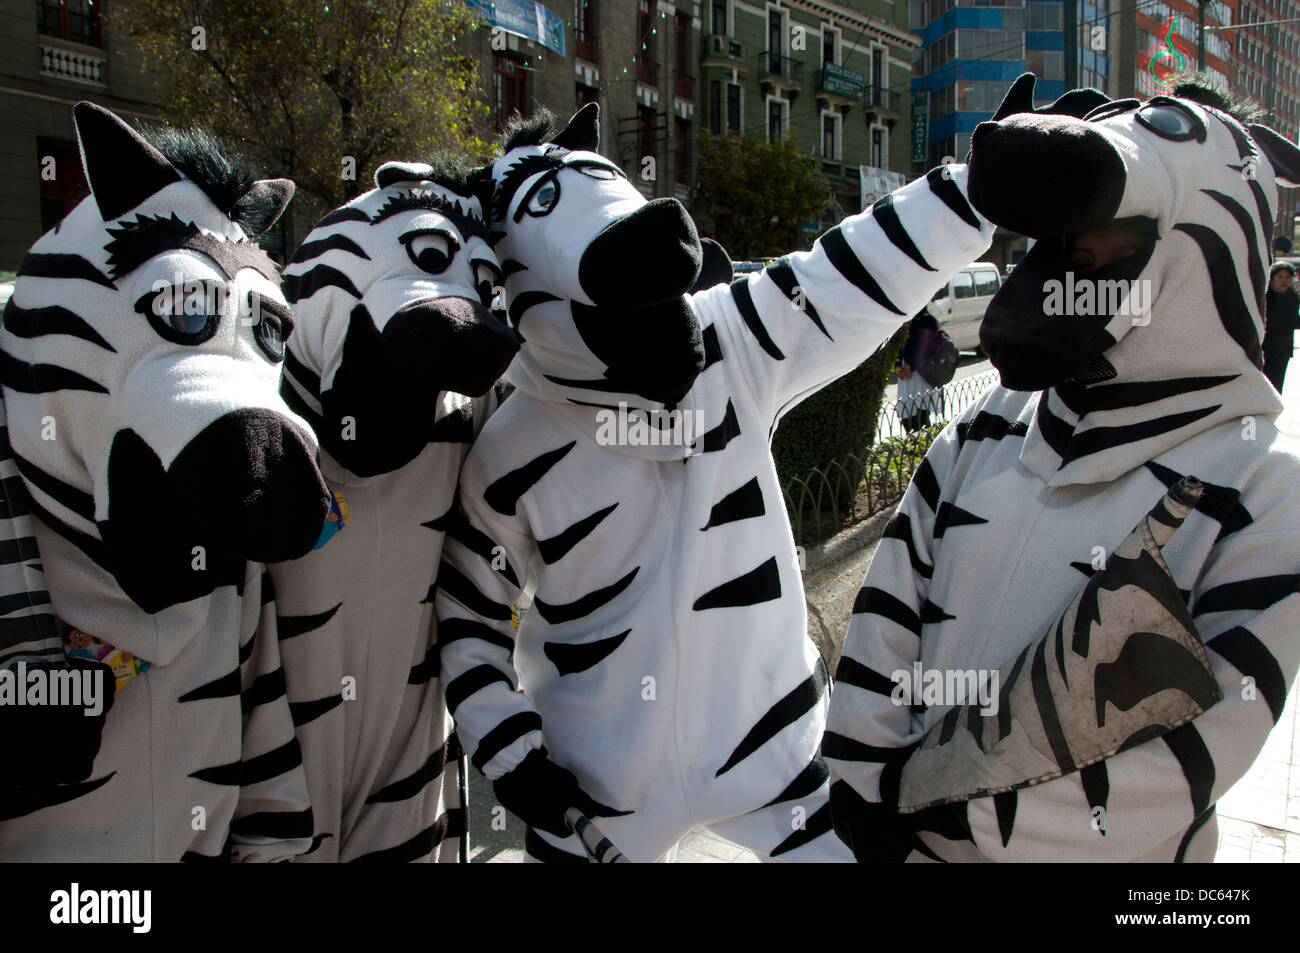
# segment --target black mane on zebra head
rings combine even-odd
[[[161,130],[146,137],[103,108],[80,102],[73,113],[90,194],[53,230],[37,241],[21,263],[0,336],[0,376],[13,448],[40,522],[103,572],[59,558],[52,572],[98,579],[106,572],[139,608],[151,614],[199,598],[232,581],[236,563],[294,558],[310,550],[321,532],[330,497],[315,462],[317,445],[306,422],[293,415],[278,394],[280,367],[292,322],[273,263],[249,237],[271,225],[294,191],[291,181],[254,179],[223,147],[196,131]],[[42,431],[51,420],[60,437],[51,441]]]
[[[1016,81],[993,121],[980,124],[972,137],[970,188],[971,203],[994,223],[1037,240],[991,302],[981,329],[981,342],[1008,388],[1037,391],[1066,382],[1082,387],[1109,381],[1221,375],[1260,367],[1263,303],[1278,186],[1300,182],[1300,149],[1257,122],[1251,110],[1198,79],[1177,83],[1169,95],[1113,101],[1095,90],[1073,90],[1046,107],[1033,108],[1034,76],[1027,74]]]

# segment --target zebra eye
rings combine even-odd
[[[226,287],[218,281],[195,280],[176,285],[157,285],[135,302],[134,311],[145,315],[156,332],[167,341],[188,346],[198,345],[212,338],[217,331],[225,305]]]
[[[527,213],[534,216],[545,216],[552,210],[558,201],[560,190],[558,181],[551,179],[542,183],[529,197],[525,206]]]
[[[605,180],[610,180],[616,178],[615,173],[609,169],[602,166],[590,165],[592,166],[577,166],[578,170],[590,177]]]
[[[1137,111],[1137,121],[1164,138],[1175,141],[1191,139],[1196,135],[1196,125],[1190,115],[1182,109],[1171,105],[1149,105]]]
[[[412,261],[425,272],[434,275],[440,274],[447,269],[460,246],[454,237],[448,232],[432,229],[422,229],[406,233],[400,237]]]
[[[484,307],[490,309],[497,289],[501,286],[503,279],[501,270],[492,263],[481,259],[472,262],[474,282],[476,290]]]
[[[249,292],[249,314],[253,322],[253,336],[259,347],[273,363],[279,363],[284,359],[286,342],[293,330],[293,323],[289,309],[278,302],[264,298],[256,292]]]

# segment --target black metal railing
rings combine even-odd
[[[876,86],[870,86],[865,89],[864,96],[866,104],[890,111],[898,111],[898,93],[890,89]]]
[[[781,54],[776,51],[762,51],[758,57],[759,70],[762,75],[776,78],[791,84],[797,84],[802,82],[802,62]]]

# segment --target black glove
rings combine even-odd
[[[49,676],[70,669],[84,686],[85,671],[90,671],[98,684],[102,709],[97,715],[86,715],[85,705],[0,706],[0,736],[6,740],[5,760],[13,770],[3,772],[0,784],[16,787],[38,787],[84,781],[90,776],[100,747],[103,727],[108,713],[114,703],[115,677],[110,668],[101,662],[78,658],[72,658],[55,662],[28,663],[25,669],[28,674],[41,669]],[[26,691],[26,685],[17,687],[19,691]]]
[[[544,748],[531,751],[513,770],[493,782],[494,793],[501,804],[532,827],[559,837],[568,837],[573,831],[563,815],[572,806],[588,817],[621,816],[632,812],[614,810],[592,799],[581,788],[575,776],[549,759]]]

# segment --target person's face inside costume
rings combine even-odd
[[[1067,237],[1067,255],[1070,266],[1080,271],[1089,271],[1107,266],[1137,253],[1143,247],[1143,237],[1135,229],[1121,225],[1108,225],[1104,227],[1089,230]]]
[[[1293,275],[1290,270],[1284,268],[1275,271],[1271,277],[1270,284],[1271,289],[1276,293],[1284,293],[1291,289]]]

